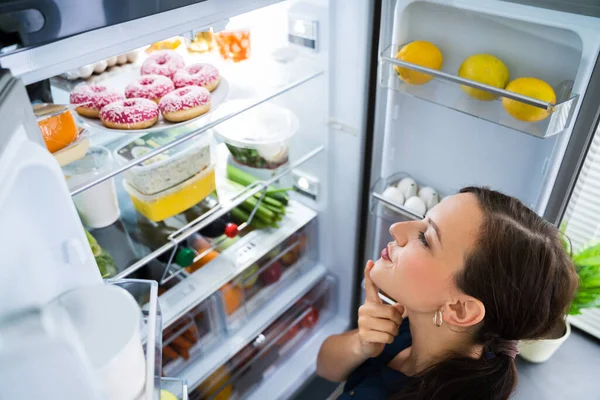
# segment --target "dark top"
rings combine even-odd
[[[378,356],[367,360],[349,375],[343,392],[337,400],[359,399],[372,400],[387,399],[393,394],[399,391],[412,379],[402,373],[387,366],[392,359],[404,349],[411,345],[411,338],[408,319],[404,319],[400,327],[399,332],[393,343],[385,346],[381,354]]]

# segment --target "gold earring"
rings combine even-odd
[[[433,324],[438,327],[441,327],[443,323],[443,318],[442,311],[438,310],[437,310],[434,315],[433,318]]]

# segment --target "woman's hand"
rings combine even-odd
[[[403,317],[404,307],[400,305],[393,306],[383,303],[378,294],[378,289],[370,277],[370,273],[374,265],[373,261],[368,260],[365,270],[365,288],[366,294],[365,303],[358,309],[358,334],[359,344],[357,350],[358,353],[366,357],[376,357],[382,352],[386,344],[390,344],[398,334]]]

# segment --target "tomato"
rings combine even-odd
[[[307,328],[309,329],[314,327],[318,322],[319,315],[319,311],[315,306],[311,306],[309,313],[304,317],[300,323],[302,327],[303,328]]]
[[[233,238],[237,236],[239,232],[238,227],[238,225],[234,223],[228,223],[225,228],[224,232],[227,237],[232,238]]]

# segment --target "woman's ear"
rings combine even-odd
[[[482,321],[485,315],[485,305],[479,300],[470,296],[461,296],[460,298],[446,303],[443,315],[444,320],[450,324],[461,327],[468,327],[473,326]]]

